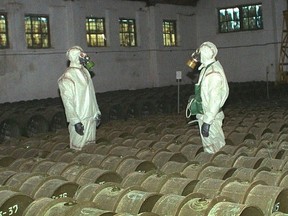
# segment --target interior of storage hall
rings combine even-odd
[[[173,216],[283,216],[288,214],[288,53],[288,0],[223,0],[219,1],[201,0],[0,0],[0,215],[31,216],[73,215],[106,216],[114,215]],[[191,118],[186,117],[188,99],[194,92],[194,86],[198,81],[199,70],[189,68],[186,64],[195,50],[205,41],[212,41],[218,48],[217,58],[223,66],[229,86],[229,96],[223,108],[224,115],[223,128],[226,145],[213,155],[205,152],[201,141],[198,124],[189,124]],[[81,46],[95,64],[91,74],[101,115],[101,125],[97,128],[96,143],[86,146],[80,151],[69,148],[69,135],[64,107],[59,92],[57,81],[67,68],[66,51],[74,45]]]

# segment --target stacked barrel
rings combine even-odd
[[[0,215],[46,216],[51,215],[154,215],[189,216],[193,215],[206,216],[224,215],[235,216],[255,216],[284,215],[288,214],[288,208],[286,204],[288,200],[288,113],[286,109],[288,101],[275,95],[271,100],[257,100],[265,97],[264,92],[254,103],[251,98],[231,99],[227,104],[224,110],[226,116],[223,127],[226,137],[226,144],[217,154],[209,154],[203,151],[197,125],[187,125],[183,107],[179,115],[170,103],[175,100],[174,87],[161,88],[100,94],[98,98],[99,104],[109,104],[103,112],[104,122],[97,131],[97,139],[96,144],[86,146],[80,151],[75,151],[69,148],[69,135],[63,117],[63,110],[59,99],[52,99],[33,101],[33,106],[28,102],[1,105],[1,119],[8,125],[7,117],[14,120],[19,134],[5,132],[0,147]],[[38,125],[37,130],[27,129],[27,121],[32,118]],[[132,102],[135,110],[128,115],[124,111]],[[184,95],[189,96],[191,86],[185,86],[182,90]],[[61,116],[51,128],[51,121],[55,115]],[[46,126],[41,127],[42,120],[34,116],[44,117]],[[277,91],[284,95],[286,90],[277,86]],[[139,102],[131,100],[136,94]],[[125,104],[125,94],[129,96]],[[18,119],[22,113],[23,119]],[[182,105],[186,103],[183,98]]]

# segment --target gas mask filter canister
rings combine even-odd
[[[198,48],[191,56],[191,58],[187,61],[186,65],[194,70],[199,62],[200,62],[200,53]]]
[[[89,56],[85,53],[81,53],[79,59],[81,64],[89,71],[94,67],[95,63],[92,61],[91,61]]]

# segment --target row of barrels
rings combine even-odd
[[[229,202],[225,196],[220,196],[210,199],[203,194],[199,193],[193,193],[187,196],[181,196],[173,194],[169,194],[165,195],[157,193],[144,191],[137,188],[122,189],[114,185],[107,185],[99,190],[100,186],[92,184],[80,190],[87,192],[88,189],[92,189],[93,192],[98,191],[92,201],[80,202],[76,199],[68,197],[53,199],[48,197],[44,197],[36,199],[32,199],[28,196],[19,192],[0,187],[0,197],[5,199],[0,200],[1,213],[19,216],[53,216],[51,215],[76,216],[86,215],[95,216],[108,216],[112,215],[119,216],[152,216],[173,215],[186,216],[190,215],[209,216],[220,216],[227,215],[234,216],[238,215],[247,216],[263,216],[265,215],[260,208],[247,204]],[[280,212],[275,212],[270,215],[284,216],[284,214]],[[98,206],[102,204],[100,209]]]
[[[1,184],[12,188],[25,194],[34,199],[45,197],[57,198],[66,197],[73,197],[82,201],[89,201],[96,202],[99,208],[113,211],[111,199],[114,201],[113,206],[115,207],[115,201],[119,205],[121,200],[115,198],[116,195],[122,196],[133,189],[137,188],[138,199],[143,198],[143,194],[156,193],[159,199],[162,197],[171,197],[171,201],[181,202],[185,199],[190,202],[191,196],[200,193],[206,196],[196,197],[200,199],[206,198],[213,199],[223,195],[223,200],[239,204],[244,204],[258,207],[265,215],[269,215],[273,212],[279,211],[286,213],[288,212],[286,208],[288,188],[266,185],[263,181],[254,179],[252,182],[242,181],[237,178],[231,178],[219,179],[206,177],[194,179],[184,177],[175,173],[168,175],[157,172],[131,172],[124,178],[121,184],[117,184],[114,177],[110,179],[109,184],[103,182],[99,183],[94,180],[90,182],[86,180],[92,175],[92,172],[88,176],[86,171],[92,168],[86,168],[84,172],[77,173],[75,169],[75,165],[71,164],[67,168],[63,170],[61,175],[47,175],[36,173],[15,171],[8,169],[2,169],[1,175],[2,179]],[[166,204],[161,207],[164,208],[160,212],[156,211],[160,215],[165,215],[164,213],[170,213],[168,215],[182,215],[178,211],[172,214],[171,211],[176,211],[175,206]],[[131,199],[136,199],[128,195],[127,200],[123,201],[122,205],[125,205],[125,211],[131,208]],[[68,170],[75,175],[82,176],[82,180],[85,179],[86,183],[82,184],[72,175],[67,175]],[[154,203],[150,203],[150,208],[152,204],[153,209],[147,209],[148,211],[152,211],[157,203],[158,198]],[[138,209],[129,213],[137,213],[142,212],[138,204]],[[191,215],[191,209],[187,210],[187,214],[183,215]],[[212,170],[212,166],[206,166],[208,170]],[[99,191],[99,187],[106,189]],[[85,191],[81,192],[84,187]],[[7,176],[5,180],[3,176]],[[164,201],[159,202],[159,205]],[[237,212],[237,215],[242,212]],[[117,193],[124,192],[120,194]]]
[[[57,154],[57,150],[53,151],[53,153],[54,157],[55,156],[54,160],[58,158],[58,159],[63,160],[63,159],[67,161],[69,158],[77,157],[77,154],[70,154],[70,152],[69,150],[65,150],[67,151],[66,153],[60,150],[59,150]],[[103,152],[102,153],[107,156],[108,155],[112,152],[110,152],[113,148],[110,146],[100,145],[98,149],[99,149],[99,153]],[[231,158],[231,156],[224,154],[218,154],[217,153],[216,158],[214,154],[213,157],[215,157],[215,161],[212,160],[212,162],[216,162],[217,154],[218,156],[218,162],[228,161],[227,160],[227,158]],[[199,159],[201,158],[200,162],[201,161],[203,161],[203,156],[204,154],[205,156],[204,158],[210,158],[210,161],[212,156],[210,155],[208,155],[201,151],[201,152],[196,155],[200,154],[199,155]],[[216,166],[211,166],[205,170],[206,173],[210,173],[206,171],[208,170],[215,169],[215,172],[213,173],[217,173],[218,176],[220,176],[219,173],[221,173],[221,172],[218,171],[221,170],[214,167]],[[21,148],[19,148],[20,150],[17,151],[16,150],[15,148],[15,153],[12,154],[22,156],[20,155],[25,155],[21,149]],[[25,164],[23,160],[19,160],[18,162],[14,163],[19,165],[13,165],[16,167],[21,166],[19,164],[23,165],[24,168],[25,166]],[[250,176],[247,174],[253,173],[252,170],[245,170],[248,172],[245,172],[241,175],[244,176]],[[240,160],[239,161],[245,162],[245,161],[249,161],[247,157],[241,157],[242,158],[241,160],[239,159]],[[85,160],[88,160],[87,153],[84,155],[78,157],[81,158],[85,158]],[[252,164],[258,164],[256,163],[251,163],[251,160],[250,162],[244,163],[245,165],[246,166]],[[117,152],[122,152],[118,150],[116,150],[116,145],[112,147],[115,147],[114,153]],[[224,173],[226,172],[229,173],[227,170],[223,169],[222,168],[222,173]],[[187,167],[188,172],[186,173],[192,173],[190,168],[190,170],[189,170]],[[212,176],[214,180],[215,176],[209,175],[207,175],[211,178]],[[12,150],[8,148],[7,152],[12,152],[14,151],[9,151]],[[128,147],[129,145],[127,141],[123,143],[126,143],[127,147]],[[239,165],[241,163],[237,163],[241,168],[243,165]],[[195,177],[189,176],[194,180],[195,180]],[[226,160],[222,159],[227,155]],[[119,157],[119,158],[123,157],[121,153]],[[173,160],[169,162],[176,162],[180,163],[177,161],[173,161]],[[272,180],[269,182],[278,182],[273,180]],[[126,153],[130,151],[127,151],[128,148],[127,148],[126,147]],[[151,155],[151,151],[149,154],[146,155],[150,156]],[[201,147],[201,145],[197,145],[197,147]],[[102,161],[98,159],[94,161]],[[257,167],[253,166],[255,167],[250,167],[254,169]],[[266,178],[268,173],[270,172],[266,172]],[[263,174],[265,170],[262,170],[264,171],[260,173]],[[186,163],[181,162],[182,165]],[[166,153],[167,151],[168,150],[164,151],[162,151]],[[231,174],[227,175],[226,176],[224,179],[228,176]],[[61,156],[59,159],[58,156],[62,155]],[[115,156],[110,158],[114,158],[115,160]],[[253,156],[251,159],[255,159]],[[118,162],[120,161],[124,161],[122,160],[118,160]],[[189,167],[195,167],[195,165]],[[202,176],[204,176],[204,170]],[[239,158],[242,156],[244,155],[240,155]],[[232,173],[231,170],[230,168],[230,173]],[[137,174],[140,173],[142,172],[137,172]],[[63,147],[64,147],[64,145],[60,145]],[[83,164],[83,159],[82,161],[80,160]],[[18,144],[18,147],[20,147],[20,146]],[[28,150],[32,150],[30,149],[28,148]],[[5,149],[3,149],[4,151],[5,153]],[[124,153],[125,151],[121,151]],[[234,170],[236,169],[232,169],[232,171]],[[170,187],[168,188],[172,188],[174,187]],[[117,136],[114,137],[117,138]],[[284,163],[283,160],[282,163]],[[237,174],[236,170],[234,173],[236,172]],[[152,181],[155,182],[155,181],[156,180]],[[130,142],[131,144],[131,139]],[[63,153],[58,153],[61,152]],[[238,177],[240,176],[239,174]],[[173,135],[172,137],[174,137]],[[200,156],[201,154],[202,156]],[[105,164],[104,162],[103,164]],[[169,167],[171,167],[170,165]],[[177,167],[179,167],[178,165]],[[225,170],[224,172],[223,171],[224,170]],[[158,182],[157,180],[156,182]],[[67,146],[67,143],[66,144]],[[131,165],[131,162],[130,163]],[[187,166],[187,163],[186,164]],[[178,170],[179,172],[179,169]]]
[[[112,181],[120,183],[130,172],[146,172],[158,170],[162,173],[169,174],[178,173],[187,178],[194,179],[202,179],[208,177],[210,178],[225,179],[232,176],[236,177],[243,181],[261,180],[270,185],[288,187],[288,159],[278,159],[250,157],[242,155],[236,155],[232,157],[223,153],[219,153],[215,156],[210,156],[208,161],[203,160],[197,160],[197,158],[193,161],[184,162],[170,156],[169,159],[162,157],[166,162],[159,168],[153,161],[145,160],[130,156],[123,157],[112,155],[107,156],[83,153],[72,159],[67,154],[57,160],[53,160],[49,158],[42,159],[26,158],[15,159],[8,156],[1,156],[1,167],[8,167],[14,171],[41,173],[52,175],[61,175],[67,179],[75,181],[81,185],[87,183],[87,181],[99,182]],[[226,162],[225,165],[221,165],[221,162]],[[199,153],[200,156],[205,153]]]
[[[45,133],[49,131],[55,131],[67,126],[64,108],[60,98],[50,98],[38,100],[23,101],[12,103],[6,103],[0,104],[0,142],[13,137],[26,136],[31,137],[41,133]],[[151,88],[135,90],[125,90],[100,93],[97,94],[98,101],[102,114],[102,122],[104,123],[112,120],[136,118],[159,114],[166,114],[177,113],[178,109],[178,94],[176,86],[169,86],[165,87]],[[248,91],[258,92],[254,99],[262,99],[267,96],[258,93],[266,89],[263,82],[249,83],[230,83],[230,96],[227,102],[227,106],[237,103],[239,98],[250,98],[252,94]],[[191,85],[182,85],[180,89],[179,108],[182,112],[185,110],[189,96],[193,93],[193,84]],[[282,85],[278,86],[270,83],[271,88],[275,96],[280,92],[287,93],[282,89],[286,89]]]
[[[195,178],[194,174],[192,175],[191,169],[187,168],[190,164],[194,169],[196,164],[190,162],[196,162],[202,164],[212,163],[215,167],[224,167],[227,169],[222,168],[222,172],[215,168],[215,174],[224,175],[233,171],[237,168],[241,168],[257,169],[261,167],[268,168],[275,172],[279,172],[278,176],[286,175],[288,169],[287,156],[281,158],[273,157],[269,149],[261,148],[258,152],[262,153],[255,156],[248,156],[244,150],[238,153],[232,155],[224,151],[231,146],[226,145],[220,151],[213,155],[203,152],[202,146],[190,144],[184,146],[183,152],[176,151],[165,149],[161,149],[155,150],[148,148],[139,149],[116,145],[108,148],[100,145],[98,153],[92,152],[87,148],[81,152],[73,153],[70,149],[56,150],[50,153],[44,154],[38,154],[43,151],[40,149],[29,149],[22,148],[14,149],[8,148],[0,151],[7,156],[1,156],[0,165],[4,167],[14,163],[13,167],[18,167],[22,171],[27,171],[40,163],[42,168],[37,171],[45,170],[54,164],[49,160],[61,162],[60,167],[65,167],[65,163],[78,163],[109,170],[116,171],[118,170],[118,174],[123,177],[128,173],[132,171],[148,171],[152,169],[160,169],[166,173],[183,172],[184,167],[190,172],[184,172],[186,177]],[[253,173],[250,169],[249,173]]]
[[[184,115],[156,115],[145,111],[140,118],[130,117],[126,119],[115,117],[107,118],[97,131],[97,144],[87,146],[81,151],[69,150],[69,136],[66,128],[27,137],[8,138],[0,146],[1,151],[0,164],[0,198],[0,212],[15,215],[135,215],[233,215],[256,215],[276,215],[281,216],[287,214],[287,156],[287,111],[284,103],[269,103],[247,104],[241,107],[237,104],[231,104],[231,99],[224,110],[226,117],[223,125],[227,143],[218,153],[213,155],[204,153],[197,126],[188,125]],[[97,96],[99,105],[101,101],[109,107],[125,102],[125,96],[130,95],[132,99],[135,92],[123,91],[109,97],[109,93],[105,93],[102,98]],[[167,95],[175,98],[174,90],[163,92],[154,89],[152,93],[137,91],[138,98],[155,103],[157,97]],[[107,116],[109,112],[103,110],[103,115]],[[240,91],[238,101],[242,101]],[[37,110],[35,105],[35,109],[30,108],[26,110]],[[184,94],[189,95],[191,89]],[[24,203],[25,207],[18,208]],[[58,101],[51,106],[58,105]],[[24,199],[29,201],[25,205]]]
[[[81,152],[83,154],[79,158],[87,161],[91,159],[91,157],[97,157],[92,154],[102,155],[101,159],[99,155],[97,160],[101,161],[105,157],[103,156],[111,155],[122,158],[127,156],[134,157],[139,159],[153,161],[159,169],[168,161],[172,159],[180,162],[184,162],[196,160],[202,162],[208,162],[212,155],[205,153],[201,144],[196,142],[194,143],[189,140],[185,141],[182,137],[176,136],[172,134],[167,134],[161,138],[164,138],[168,140],[158,140],[131,138],[128,137],[124,138],[115,137],[111,142],[107,142],[105,139],[100,141],[96,144],[85,146]],[[0,148],[2,154],[6,154],[11,156],[14,158],[27,158],[31,157],[36,158],[50,158],[54,160],[61,160],[65,162],[70,162],[71,158],[75,158],[80,152],[72,152],[69,148],[69,144],[68,134],[65,141],[60,140],[58,141],[46,140],[46,142],[41,142],[34,139],[29,142],[25,141],[22,144],[16,143],[16,145],[8,146],[2,145]],[[247,162],[249,158],[253,158],[257,162],[256,158],[283,159],[288,157],[287,145],[287,141],[276,141],[272,142],[269,140],[258,140],[256,145],[251,145],[244,141],[243,143],[236,145],[231,145],[227,144],[220,149],[220,153],[223,153],[222,160],[226,160],[226,164],[231,164],[231,162],[227,163],[229,158],[225,159],[226,155],[233,155],[237,156],[245,154]],[[173,140],[175,137],[180,138],[182,142],[178,141]],[[251,167],[254,167],[252,161],[249,159]],[[277,164],[273,164],[273,166],[278,166]],[[6,159],[6,163],[10,160]]]

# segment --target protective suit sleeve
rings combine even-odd
[[[58,83],[61,96],[65,109],[66,117],[67,117],[67,121],[74,125],[79,122],[81,122],[81,121],[75,110],[76,104],[74,103],[75,87],[73,81],[67,78],[64,78],[60,80],[59,79]]]
[[[221,108],[222,98],[222,83],[223,83],[221,74],[217,72],[212,72],[211,74],[207,74],[207,79],[209,79],[209,83],[207,93],[209,95],[208,104],[206,108],[206,110],[203,116],[203,122],[207,123],[208,124],[212,124],[215,117],[219,112]]]

